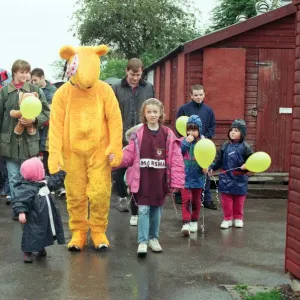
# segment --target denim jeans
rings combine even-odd
[[[20,170],[21,164],[26,160],[14,160],[6,158],[6,163],[8,174],[9,183],[11,200],[12,200],[15,198],[14,185],[21,180],[22,176],[21,178]]]
[[[207,203],[213,202],[210,189],[210,180],[209,176],[206,176],[206,183],[204,189],[204,201],[202,202]]]
[[[3,191],[5,195],[10,195],[10,189],[8,177],[5,182],[5,185]]]
[[[153,206],[139,205],[138,208],[138,243],[148,243],[149,240],[154,238],[158,239],[159,238],[159,234],[160,222],[162,211],[162,206]]]

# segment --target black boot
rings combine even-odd
[[[39,251],[37,255],[40,257],[46,257],[47,255],[47,253],[45,249],[43,247],[43,249]]]
[[[205,208],[207,208],[213,210],[217,210],[217,206],[212,202],[204,202],[203,204]]]

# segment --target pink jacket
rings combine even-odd
[[[167,183],[169,189],[176,188],[183,188],[185,181],[184,164],[180,146],[181,144],[180,140],[178,140],[172,130],[165,126],[161,126],[168,132],[166,143],[166,159]],[[123,149],[123,157],[121,165],[117,168],[128,168],[126,174],[126,180],[131,192],[133,193],[137,193],[139,189],[140,177],[140,154],[141,144],[145,125],[139,128],[132,134],[130,138],[129,145]]]

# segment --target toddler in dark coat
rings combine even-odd
[[[221,229],[227,229],[233,225],[237,228],[242,228],[244,225],[243,221],[244,207],[244,203],[246,198],[248,187],[248,177],[245,163],[253,152],[252,147],[245,141],[246,133],[246,122],[242,119],[236,119],[232,124],[228,134],[229,141],[226,142],[222,145],[215,162],[211,165],[210,169],[214,171],[220,169],[222,170],[219,176],[219,180],[218,189],[221,194],[221,200],[223,211],[224,219],[221,224]]]
[[[38,158],[34,157],[25,161],[21,166],[20,172],[23,178],[20,182],[15,185],[16,192],[16,196],[13,200],[13,206],[14,214],[19,216],[20,223],[23,224],[23,230],[21,247],[24,254],[24,262],[31,263],[34,257],[33,252],[38,252],[38,256],[46,256],[45,247],[52,245],[56,239],[58,244],[65,244],[62,220],[57,206],[50,194],[50,190],[56,190],[64,184],[65,172],[61,171],[53,175],[45,177],[45,172],[43,164]]]

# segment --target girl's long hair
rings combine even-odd
[[[147,120],[145,116],[145,110],[147,105],[156,105],[159,109],[161,114],[158,121],[159,124],[163,124],[165,118],[164,107],[162,103],[162,102],[157,99],[153,98],[151,98],[145,101],[144,102],[142,106],[141,111],[140,119],[143,124],[147,124]]]

